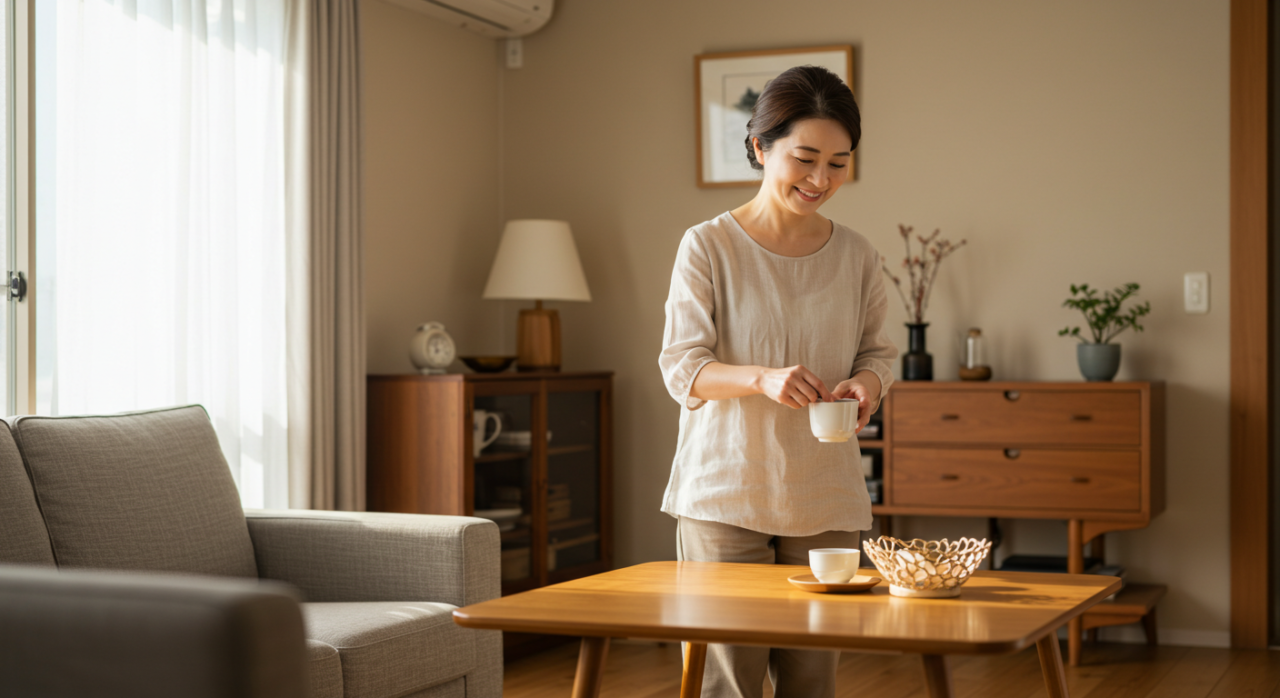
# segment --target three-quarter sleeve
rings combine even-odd
[[[898,349],[890,340],[885,329],[885,323],[888,312],[888,299],[883,278],[880,269],[879,255],[876,254],[874,266],[864,271],[865,298],[863,330],[858,349],[853,365],[850,377],[863,370],[869,370],[876,374],[881,383],[880,400],[886,395],[893,381],[892,366],[899,353]]]
[[[673,270],[669,296],[665,306],[666,316],[663,345],[659,363],[668,392],[677,402],[692,411],[701,407],[707,402],[689,395],[698,372],[706,365],[717,360],[714,353],[717,342],[717,332],[715,324],[715,304],[712,266],[702,243],[693,231],[688,231],[681,242]]]

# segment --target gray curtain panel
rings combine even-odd
[[[288,289],[290,416],[290,503],[291,507],[359,511],[365,508],[365,324],[363,312],[358,24],[357,0],[290,0],[287,45],[287,223],[290,249]]]

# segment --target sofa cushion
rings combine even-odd
[[[330,645],[314,640],[307,639],[309,698],[343,698],[343,688],[340,657],[338,651]]]
[[[0,563],[23,563],[53,566],[55,562],[47,530],[39,509],[19,451],[7,423],[0,423],[0,462]]]
[[[349,698],[391,698],[432,687],[463,676],[475,666],[475,649],[471,632],[455,624],[451,616],[455,606],[441,603],[389,602],[355,602],[351,603],[304,603],[303,610],[309,638],[336,647],[341,658],[344,693]]]
[[[250,577],[257,577],[254,554],[236,487],[207,414],[199,405],[103,417],[17,417],[12,432],[25,462],[59,566],[175,572]]]

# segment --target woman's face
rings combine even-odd
[[[812,214],[837,191],[846,178],[852,157],[850,147],[852,139],[846,129],[835,120],[814,118],[796,122],[789,135],[775,141],[772,148],[766,152],[761,150],[758,139],[753,141],[757,159],[763,165],[764,171],[762,190],[770,195],[771,199],[798,215]]]

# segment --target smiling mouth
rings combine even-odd
[[[801,189],[798,187],[793,187],[802,199],[808,202],[814,202],[820,199],[823,194],[820,192],[811,192]]]

